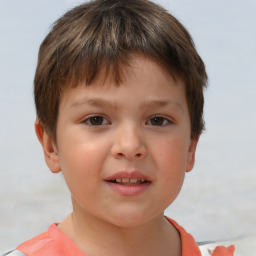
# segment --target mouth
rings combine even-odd
[[[121,185],[129,185],[127,186],[138,185],[143,184],[148,182],[150,182],[145,179],[135,178],[128,179],[130,178],[117,178],[115,179],[108,180],[109,182],[114,183]]]
[[[138,185],[146,183],[151,183],[151,181],[149,177],[143,174],[138,171],[126,172],[128,171],[123,171],[121,172],[115,173],[115,174],[107,178],[106,179],[105,181],[116,184],[123,185]]]
[[[138,171],[126,172],[128,171],[124,171],[116,173],[115,174],[105,179],[105,181],[109,186],[112,190],[123,196],[136,196],[143,193],[149,189],[151,187],[152,181],[149,177],[143,174]]]

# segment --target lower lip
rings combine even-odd
[[[116,192],[124,196],[135,196],[140,194],[144,192],[148,189],[151,184],[151,182],[146,182],[141,184],[135,185],[122,185],[117,183],[107,182],[107,183],[111,188],[112,189]]]

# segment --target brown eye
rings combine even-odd
[[[93,116],[89,117],[83,122],[90,126],[99,126],[109,124],[109,121],[105,118],[102,116]]]
[[[147,122],[148,125],[157,126],[165,126],[171,123],[172,122],[167,119],[163,117],[159,116],[155,116],[155,117],[150,118]]]

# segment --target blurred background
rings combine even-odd
[[[256,99],[256,49],[256,0],[224,0],[160,0],[155,2],[160,3],[180,20],[190,32],[199,52],[207,67],[209,78],[209,86],[205,95],[205,117],[207,130],[202,136],[198,148],[195,169],[186,175],[184,186],[177,200],[166,210],[166,214],[176,220],[195,236],[197,241],[232,239],[256,235],[256,169],[255,165],[256,153]],[[36,0],[0,0],[0,198],[0,252],[13,248],[23,241],[46,230],[51,223],[60,221],[72,210],[68,191],[60,174],[54,175],[49,172],[44,162],[42,151],[34,133],[35,110],[33,103],[33,80],[39,46],[54,21],[67,10],[82,2],[74,0]]]

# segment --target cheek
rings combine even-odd
[[[178,144],[174,145],[171,141],[166,141],[159,150],[158,161],[158,166],[160,166],[158,179],[162,181],[158,184],[159,188],[159,193],[158,197],[162,199],[163,208],[167,208],[177,197],[182,187],[184,181],[186,165],[186,156],[185,152],[184,147]]]
[[[87,150],[75,149],[69,152],[68,155],[63,155],[63,157],[61,165],[63,166],[62,172],[66,183],[69,189],[73,199],[77,202],[84,204],[88,201],[90,201],[91,195],[95,195],[98,193],[95,190],[98,186],[100,182],[101,167],[96,154],[94,154],[92,148],[88,149]]]
[[[173,139],[167,139],[160,144],[159,143],[157,147],[155,147],[155,152],[156,152],[155,156],[156,161],[171,172],[177,170],[175,171],[182,170],[186,171],[185,170],[187,160],[187,156],[188,152],[186,143],[182,140],[175,138]]]
[[[157,163],[159,172],[159,179],[161,179],[161,184],[166,194],[168,203],[174,200],[178,194],[182,186],[184,179],[186,169],[187,155],[186,145],[183,141],[175,139],[169,139],[164,142],[157,148],[155,152],[157,153],[156,158]]]
[[[92,143],[83,143],[79,143],[66,145],[66,148],[62,147],[62,150],[60,156],[60,161],[61,169],[68,185],[71,185],[71,183],[81,184],[81,186],[89,180],[92,182],[96,180],[100,179],[101,172],[103,163],[106,156],[105,151],[96,142]]]

